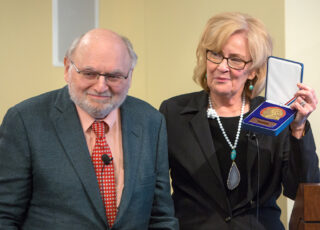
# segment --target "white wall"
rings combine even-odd
[[[320,28],[319,24],[320,20],[320,1],[316,0],[285,0],[285,54],[286,58],[298,61],[304,63],[304,75],[303,82],[308,85],[314,88],[317,94],[318,98],[320,98],[320,72],[318,68],[320,65]],[[317,110],[310,115],[310,120],[317,147],[319,150],[320,142],[320,134],[319,130],[320,126],[320,106],[319,104]],[[292,211],[293,201],[288,200],[288,221]]]

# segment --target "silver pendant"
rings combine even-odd
[[[240,181],[240,173],[235,162],[236,161],[233,161],[229,171],[227,182],[227,186],[229,190],[233,190],[234,189],[239,185]]]

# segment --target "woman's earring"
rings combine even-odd
[[[248,80],[250,81],[249,89],[251,92],[254,88],[254,85],[252,84],[252,80]]]
[[[207,79],[207,74],[205,74],[205,79]]]

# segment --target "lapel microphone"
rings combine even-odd
[[[107,154],[103,154],[101,157],[101,158],[105,165],[109,165],[110,163],[113,159],[112,156],[110,159],[109,156]]]
[[[247,137],[253,139],[251,140],[255,140],[257,137],[255,133],[250,131],[246,134]]]

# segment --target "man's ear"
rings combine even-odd
[[[131,88],[132,79],[133,71],[135,69],[131,69],[129,72],[129,76],[128,77],[130,81],[130,84],[129,82]]]
[[[69,74],[70,62],[68,58],[66,57],[64,57],[64,78],[67,83],[69,82]]]

